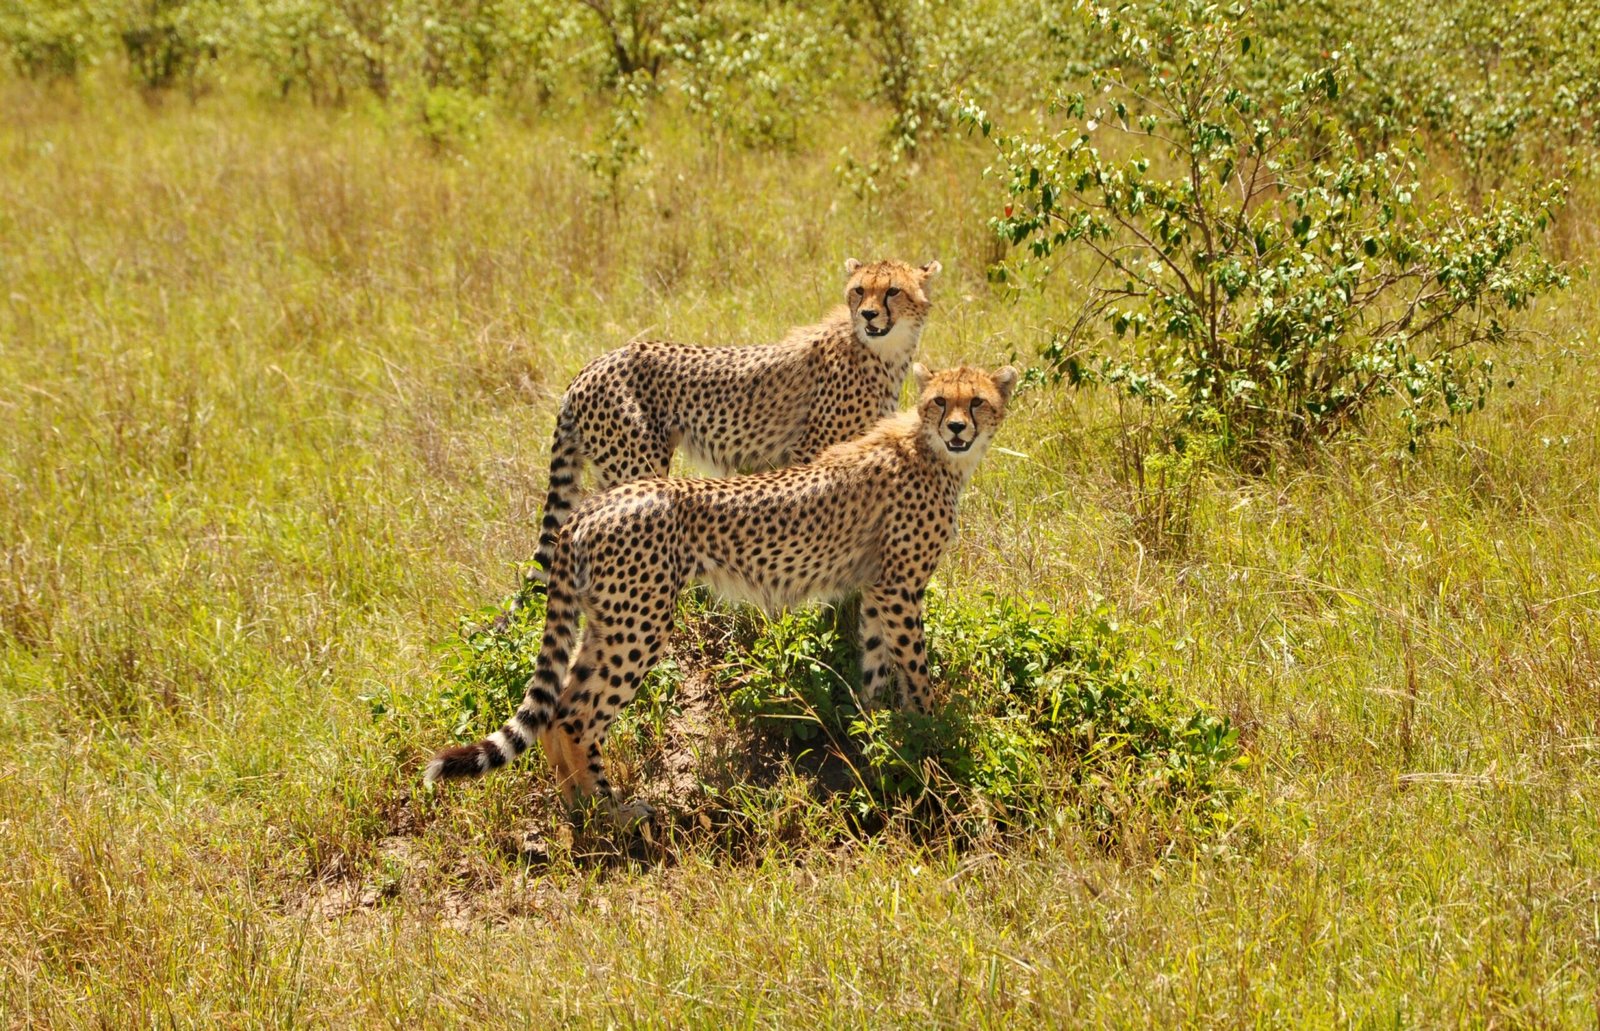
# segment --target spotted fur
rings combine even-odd
[[[654,341],[635,342],[595,358],[579,372],[562,399],[553,443],[548,490],[532,578],[549,569],[557,536],[579,501],[581,467],[591,465],[597,490],[648,476],[666,476],[673,452],[681,446],[692,464],[715,475],[777,468],[810,460],[827,447],[858,436],[894,409],[930,307],[929,284],[940,270],[938,261],[915,267],[891,260],[865,264],[847,260],[846,302],[817,324],[795,329],[778,344],[734,347],[701,347]]]
[[[612,799],[599,754],[611,722],[664,652],[678,594],[692,580],[771,609],[862,590],[863,694],[873,701],[898,675],[913,707],[926,711],[932,698],[922,626],[924,590],[954,532],[958,498],[992,439],[1017,379],[1016,370],[953,369],[931,375],[919,365],[915,368],[921,395],[917,408],[881,419],[866,435],[826,450],[810,464],[729,479],[642,479],[588,498],[560,535],[554,554],[543,643],[523,701],[504,728],[476,744],[446,748],[427,767],[424,780],[476,775],[503,765],[540,738],[568,801],[595,794]],[[579,612],[586,618],[581,642],[574,648]]]

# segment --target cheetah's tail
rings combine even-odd
[[[583,459],[581,439],[576,417],[563,397],[552,444],[548,489],[535,557],[536,575],[549,573],[560,529],[569,518],[578,500],[580,489],[578,479]]]
[[[570,566],[570,545],[564,537],[556,552],[549,591],[544,632],[533,675],[529,678],[522,703],[502,728],[474,744],[450,746],[437,753],[424,770],[423,784],[431,786],[440,779],[474,777],[507,764],[529,748],[535,739],[551,725],[575,639],[579,611],[568,570]]]
[[[530,598],[544,593],[560,529],[570,516],[579,498],[578,478],[583,460],[580,433],[564,395],[560,408],[551,449],[551,461],[547,494],[533,566],[526,571],[522,584],[505,609],[494,621],[496,627],[505,628],[515,614],[527,604]]]

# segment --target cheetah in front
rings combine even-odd
[[[1018,373],[961,368],[931,374],[917,365],[918,407],[886,418],[862,437],[827,449],[810,464],[732,479],[644,479],[587,498],[560,536],[554,553],[542,646],[522,703],[502,729],[475,744],[445,748],[427,765],[424,780],[473,776],[504,765],[540,738],[568,803],[598,794],[621,819],[638,813],[617,808],[600,757],[611,721],[664,653],[677,595],[691,581],[705,582],[721,593],[773,609],[862,590],[863,699],[870,703],[898,674],[912,706],[925,711],[932,703],[922,623],[924,590],[954,532],[958,500],[1003,418]],[[586,621],[581,642],[576,641],[580,612]]]

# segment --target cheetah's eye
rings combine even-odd
[[[887,297],[895,297],[901,293],[900,289],[897,287],[890,287],[886,292]]]
[[[934,398],[934,401],[940,409],[945,409],[947,405],[946,399],[943,396]]]
[[[857,285],[859,286],[854,287],[852,292],[855,296],[860,297],[864,294],[864,287]]]
[[[980,397],[976,397],[972,399],[970,406],[971,410],[975,412],[985,404],[984,399]]]

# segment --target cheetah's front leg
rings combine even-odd
[[[880,590],[870,589],[863,593],[860,602],[860,616],[862,651],[862,676],[861,701],[866,708],[873,708],[879,704],[885,690],[891,688],[893,682],[892,661],[884,636],[888,631],[885,623],[886,609],[889,599]]]
[[[927,712],[931,705],[932,693],[927,664],[922,619],[921,590],[902,585],[879,584],[864,592],[861,603],[863,656],[862,694],[864,703],[871,705],[878,701],[882,691],[893,681],[892,669],[898,668],[908,701],[918,712]]]

